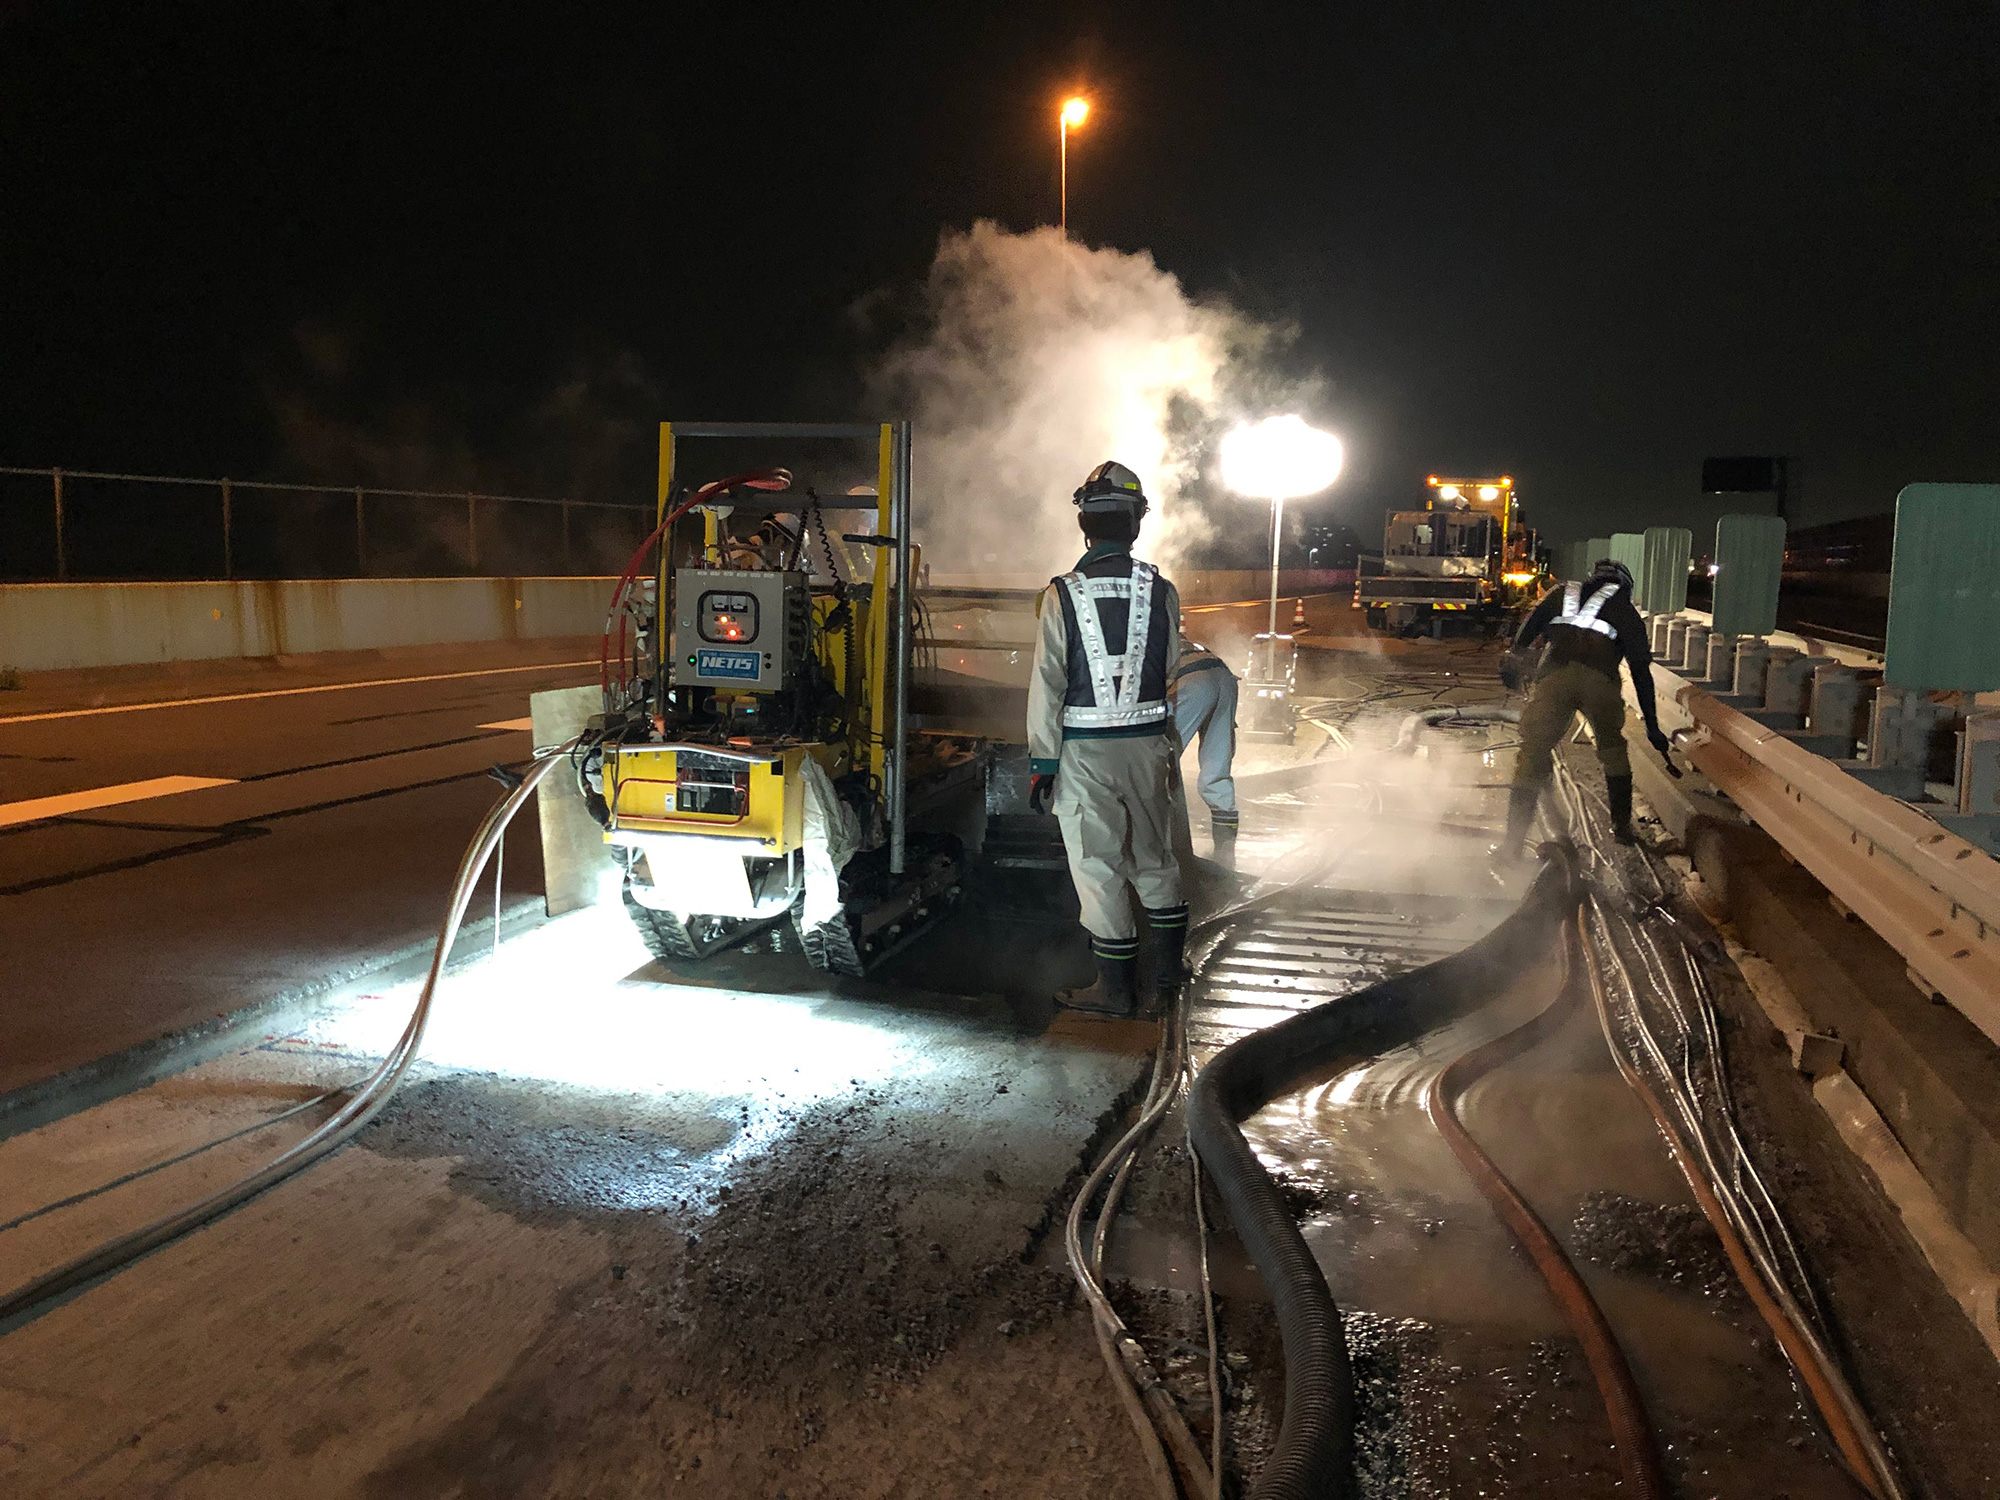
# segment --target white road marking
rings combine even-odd
[[[58,720],[106,714],[133,712],[152,709],[243,701],[375,687],[440,681],[537,671],[545,671],[597,665],[595,660],[543,663],[533,665],[349,682],[182,699],[107,705],[80,709],[0,716],[0,725]]]
[[[531,716],[507,720],[480,724],[475,727],[485,730],[504,731],[532,731],[533,723]]]
[[[0,827],[32,822],[87,810],[151,799],[204,788],[236,784],[235,779],[189,776],[168,776],[47,797],[0,804]]]

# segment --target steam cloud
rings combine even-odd
[[[1168,567],[1190,556],[1212,529],[1199,502],[1202,455],[1219,426],[1248,410],[1277,380],[1260,362],[1286,342],[1286,332],[1214,302],[1197,301],[1147,254],[1083,247],[1051,228],[1016,234],[985,220],[944,235],[925,286],[919,328],[889,351],[872,381],[878,400],[916,422],[916,527],[938,572],[1030,576],[1036,583],[1069,566],[1080,548],[1071,493],[1097,462],[1112,457],[1139,472],[1152,503],[1140,550]]]

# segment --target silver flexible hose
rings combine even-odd
[[[438,986],[476,884],[510,822],[547,773],[566,756],[572,742],[541,752],[518,786],[487,812],[462,858],[451,888],[447,910],[418,1001],[399,1039],[379,1067],[357,1087],[346,1103],[305,1137],[250,1174],[186,1207],[110,1240],[0,1297],[0,1332],[13,1327],[46,1302],[118,1270],[139,1257],[215,1219],[322,1158],[357,1134],[387,1103],[417,1055]]]
[[[1601,887],[1593,881],[1588,900],[1596,944],[1623,992],[1622,1022],[1653,1075],[1666,1085],[1664,1093],[1700,1163],[1701,1170],[1769,1293],[1800,1336],[1825,1385],[1860,1442],[1878,1492],[1897,1500],[1905,1494],[1893,1461],[1830,1345],[1824,1313],[1798,1248],[1735,1123],[1712,997],[1689,955],[1686,936],[1665,906],[1666,890],[1648,858],[1646,867],[1656,894],[1636,918],[1607,902]],[[1693,978],[1694,1004],[1716,1108],[1723,1118],[1722,1142],[1702,1100],[1693,1069],[1694,1037],[1680,987],[1643,918],[1652,914],[1674,922],[1686,972]],[[1599,870],[1609,870],[1580,786],[1558,758],[1557,783],[1576,841],[1587,848]],[[1681,1040],[1681,1066],[1675,1068],[1645,1015],[1644,992],[1660,998]],[[1643,992],[1626,955],[1629,947],[1646,971]],[[1775,1240],[1782,1245],[1793,1274],[1783,1270]],[[1605,1016],[1607,1044],[1619,1045]]]
[[[1170,1024],[1162,1027],[1147,1092],[1136,1121],[1102,1158],[1078,1192],[1065,1222],[1064,1245],[1071,1271],[1092,1309],[1094,1333],[1115,1389],[1139,1439],[1148,1474],[1161,1500],[1178,1500],[1179,1492],[1157,1428],[1148,1413],[1124,1347],[1136,1344],[1106,1295],[1101,1280],[1101,1261],[1112,1206],[1109,1196],[1096,1228],[1090,1253],[1086,1255],[1082,1238],[1082,1220],[1088,1205],[1114,1171],[1120,1184],[1139,1145],[1174,1098],[1180,1068],[1174,1055],[1175,1028]]]

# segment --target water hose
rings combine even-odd
[[[1562,975],[1552,1001],[1525,1023],[1460,1055],[1432,1078],[1423,1096],[1424,1109],[1464,1169],[1527,1254],[1582,1347],[1606,1412],[1627,1494],[1646,1500],[1668,1500],[1670,1490],[1661,1465],[1657,1442],[1629,1364],[1604,1313],[1554,1234],[1468,1131],[1456,1112],[1456,1101],[1474,1080],[1547,1037],[1560,1021],[1579,979],[1580,926],[1574,913],[1563,925]]]
[[[1341,1318],[1327,1283],[1279,1191],[1239,1128],[1239,1122],[1340,1056],[1385,1049],[1421,1035],[1468,1008],[1469,997],[1489,994],[1497,980],[1546,950],[1550,935],[1575,902],[1570,865],[1561,860],[1546,863],[1520,907],[1489,934],[1460,952],[1291,1017],[1237,1040],[1213,1059],[1196,1079],[1188,1103],[1188,1131],[1251,1261],[1271,1295],[1284,1351],[1285,1395],[1277,1442],[1250,1490],[1251,1500],[1319,1500],[1348,1492],[1352,1479],[1354,1388]]]

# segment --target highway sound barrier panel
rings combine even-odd
[[[1921,690],[1990,691],[2000,687],[2000,485],[1921,483],[1907,486],[1897,496],[1885,657],[1885,680],[1892,685]]]
[[[1737,514],[1718,518],[1714,557],[1718,570],[1713,581],[1713,635],[1762,636],[1776,629],[1776,612],[1785,551],[1786,521],[1778,516]]]
[[[1643,570],[1635,574],[1639,608],[1654,613],[1677,614],[1686,607],[1688,567],[1691,555],[1692,535],[1690,529],[1675,527],[1651,527],[1643,535]]]
[[[1582,581],[1588,578],[1594,558],[1591,550],[1594,544],[1591,540],[1580,540],[1562,544],[1558,549],[1555,570],[1558,577],[1565,581]]]
[[[1639,596],[1644,574],[1644,535],[1640,533],[1619,533],[1609,537],[1606,555],[1623,564],[1634,579],[1635,607],[1644,608]]]

